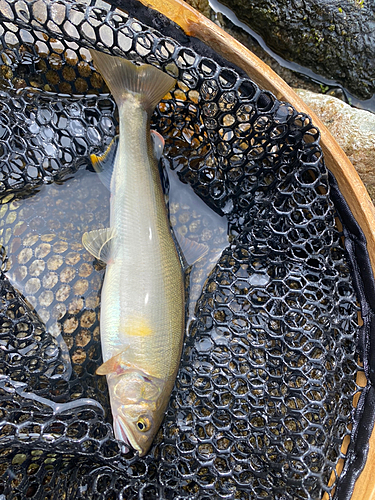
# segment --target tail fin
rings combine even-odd
[[[150,65],[137,66],[126,59],[91,50],[90,51],[95,65],[107,84],[118,106],[119,106],[129,92],[139,94],[145,110],[151,113],[159,102],[164,96],[175,85],[175,80],[167,74],[156,68]]]

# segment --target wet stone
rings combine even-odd
[[[55,287],[55,286],[58,282],[58,276],[56,273],[50,272],[43,277],[43,286],[48,289],[51,289]]]
[[[45,261],[41,260],[34,260],[30,267],[29,268],[29,273],[33,276],[39,276],[44,271],[45,267]]]
[[[86,328],[90,328],[94,323],[96,321],[97,317],[96,313],[93,311],[85,311],[81,317],[81,321],[80,322],[82,327]]]
[[[80,254],[72,252],[70,252],[70,253],[66,255],[65,260],[66,263],[71,266],[75,266],[80,260],[81,258]]]
[[[39,279],[37,278],[32,278],[27,281],[25,286],[25,290],[27,294],[34,294],[40,289],[41,285],[41,283]]]
[[[80,276],[84,278],[89,277],[92,273],[93,269],[92,265],[88,264],[89,263],[85,263],[81,265],[78,272]]]
[[[68,243],[64,241],[58,241],[53,245],[53,249],[54,253],[60,254],[65,252],[68,248]]]
[[[51,245],[46,243],[41,243],[43,244],[38,245],[35,250],[35,256],[38,258],[42,258],[46,257],[51,250]]]
[[[52,304],[53,300],[54,300],[54,296],[53,292],[49,291],[45,290],[47,291],[42,292],[39,297],[39,302],[41,306],[47,307]]]
[[[33,255],[33,252],[31,248],[26,248],[22,250],[18,256],[18,260],[19,264],[25,264],[30,260]]]
[[[89,287],[89,284],[87,280],[79,279],[81,280],[77,280],[73,287],[74,292],[76,295],[80,295],[80,296],[85,294]],[[94,286],[94,283],[92,283],[92,286],[95,290]]]
[[[55,271],[60,268],[63,263],[64,263],[64,259],[59,255],[55,255],[48,259],[47,264],[48,269],[52,271]]]
[[[66,320],[65,321],[63,326],[64,332],[65,333],[72,333],[76,330],[78,326],[78,322],[77,318],[73,317],[71,317]]]
[[[65,267],[60,273],[60,279],[63,283],[67,283],[71,282],[74,278],[76,274],[76,270],[75,269],[70,267]]]
[[[368,99],[374,94],[374,70],[368,62],[372,60],[375,50],[375,46],[369,34],[374,21],[373,6],[371,0],[365,0],[359,4],[348,0],[342,1],[339,6],[334,2],[323,0],[309,0],[304,3],[298,2],[288,5],[279,0],[244,1],[238,0],[231,2],[224,0],[223,4],[228,6],[237,16],[239,20],[261,35],[267,46],[288,61],[292,61],[312,70],[316,73],[340,83],[353,94],[362,99]]]
[[[59,287],[60,288],[56,291],[56,295],[55,296],[57,301],[65,302],[70,295],[71,291],[71,287],[68,285],[63,285]]]
[[[70,302],[69,307],[69,313],[72,314],[76,314],[84,308],[84,300],[81,298],[76,297]],[[86,299],[86,303],[87,305],[87,301]]]
[[[316,93],[300,89],[296,89],[297,93],[318,116],[327,127],[344,151],[358,172],[368,191],[373,202],[375,202],[375,181],[373,168],[375,153],[375,123],[374,114],[364,110],[354,108],[341,100],[329,95]]]
[[[76,345],[80,347],[85,347],[91,340],[91,332],[87,330],[81,330],[77,335],[75,341]]]

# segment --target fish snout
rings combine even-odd
[[[122,417],[118,415],[114,417],[113,426],[114,433],[115,437],[118,441],[122,441],[125,445],[129,447],[130,446],[130,442],[128,438],[128,431],[124,421]]]
[[[138,444],[135,439],[124,418],[120,415],[114,416],[113,427],[115,438],[119,441],[123,442],[128,448],[132,448],[139,453],[140,457],[144,455],[144,451]]]

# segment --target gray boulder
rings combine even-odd
[[[369,99],[375,91],[375,0],[220,0],[226,5],[244,22],[262,37],[270,48],[285,59],[298,63],[327,78],[331,78],[341,84],[353,94],[361,99]]]

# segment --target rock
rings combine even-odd
[[[327,78],[331,78],[341,84],[353,94],[362,99],[369,99],[375,91],[375,9],[374,0],[230,0],[220,1],[234,11],[238,18],[263,37],[267,45],[275,52],[284,58],[298,63]]]
[[[349,158],[358,172],[368,191],[375,204],[375,114],[370,112],[354,108],[337,98],[323,94],[317,94],[308,90],[298,89],[294,89],[301,98],[317,115],[327,127]]]
[[[210,18],[211,14],[211,9],[208,0],[185,0],[186,2],[187,3],[200,12],[207,17]]]

